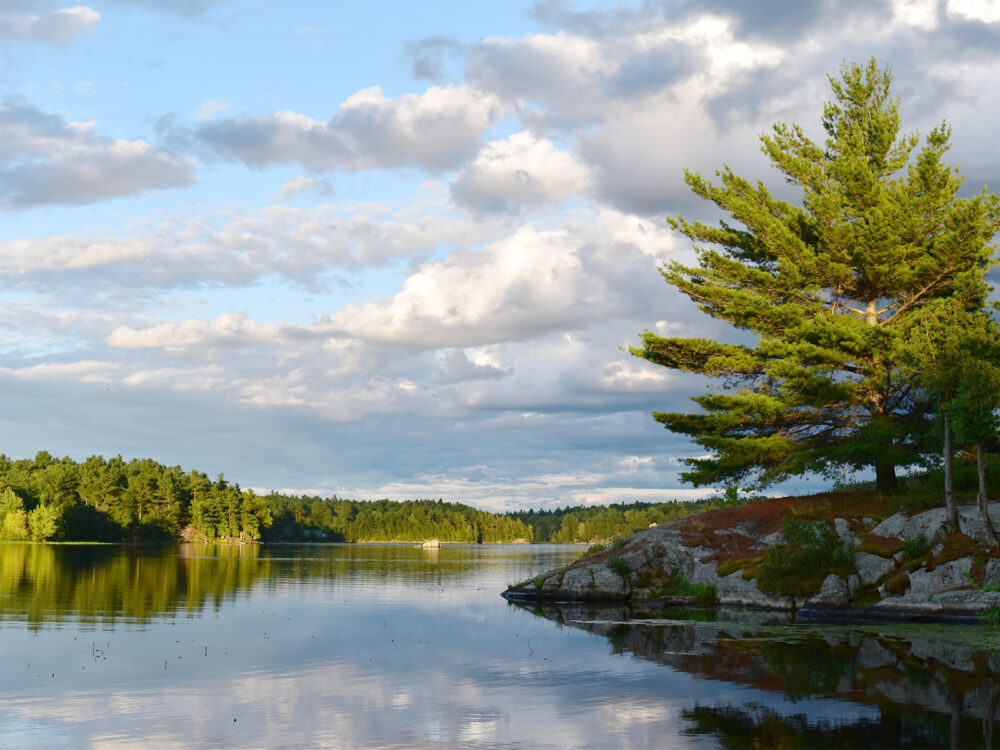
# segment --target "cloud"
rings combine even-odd
[[[612,95],[629,98],[641,95],[653,94],[690,76],[695,70],[695,65],[698,60],[688,45],[674,39],[666,39],[638,52],[624,61],[608,81],[608,88]]]
[[[684,168],[710,175],[727,161],[741,174],[749,167],[759,174],[766,169],[766,162],[757,149],[755,140],[741,130],[722,134],[712,119],[698,104],[685,99],[677,103],[652,103],[635,107],[632,111],[604,124],[601,130],[581,136],[581,159],[591,167],[599,197],[621,210],[647,215],[661,215],[679,208],[700,207],[705,202],[691,197],[690,190],[684,182]],[[676,143],[685,143],[684,149],[672,147]]]
[[[530,105],[543,107],[545,116],[562,122],[573,123],[601,118],[602,87],[599,83],[605,76],[609,66],[599,45],[588,39],[560,33],[553,35],[534,35],[517,38],[493,38],[482,41],[470,53],[465,69],[466,79],[482,90],[492,92],[506,101],[516,103],[523,107]]]
[[[68,363],[50,362],[19,368],[0,367],[0,374],[12,376],[24,380],[59,381],[67,380],[83,383],[111,383],[113,372],[121,366],[117,363],[104,361],[81,360]]]
[[[284,200],[308,192],[313,192],[318,195],[325,196],[330,195],[332,191],[332,186],[328,180],[318,180],[312,177],[303,176],[288,180],[283,185],[277,196],[278,200]]]
[[[206,120],[211,119],[217,114],[229,108],[231,103],[214,99],[208,99],[199,108],[196,115],[199,119]]]
[[[441,367],[435,377],[435,381],[441,383],[456,383],[470,380],[491,379],[497,379],[505,377],[511,374],[512,370],[498,365],[489,354],[483,353],[476,356],[475,361],[470,360],[464,350],[458,347],[453,347],[447,351],[442,359]]]
[[[465,166],[455,177],[451,185],[451,193],[457,203],[478,212],[487,211],[513,211],[523,207],[537,208],[548,203],[557,203],[568,198],[581,195],[587,190],[589,181],[586,169],[571,155],[556,148],[551,141],[537,138],[529,132],[519,132],[504,140],[487,143],[473,161]]]
[[[864,3],[843,3],[836,0],[815,0],[803,3],[789,2],[785,0],[757,0],[751,4],[738,0],[690,0],[686,4],[686,11],[692,15],[708,13],[720,15],[730,21],[735,36],[755,40],[764,39],[779,43],[800,42],[824,33],[835,24],[840,28],[862,26],[871,27],[889,22],[893,15],[893,0],[874,0]]]
[[[496,97],[466,86],[456,87],[431,87],[422,94],[407,94],[397,100],[386,99],[379,86],[361,90],[344,101],[332,119],[322,122],[296,112],[286,111],[254,117],[220,119],[200,124],[194,130],[196,138],[222,156],[259,168],[278,163],[298,163],[313,172],[341,169],[355,171],[366,169],[417,166],[433,170],[456,168],[478,145],[480,137],[500,116],[501,108]]]
[[[463,54],[467,48],[461,41],[454,37],[448,36],[436,36],[426,38],[413,42],[409,42],[404,45],[404,56],[410,60],[412,73],[415,78],[439,83],[445,78],[447,58]]]
[[[243,207],[145,218],[103,234],[64,234],[0,241],[0,273],[35,293],[52,295],[52,302],[64,303],[71,294],[79,294],[78,304],[86,304],[98,292],[105,306],[119,303],[149,305],[152,292],[198,288],[227,288],[251,286],[268,277],[319,292],[343,285],[346,273],[385,266],[401,259],[424,257],[444,248],[471,247],[503,235],[506,225],[504,219],[472,221],[448,205],[446,191],[440,185],[426,185],[407,204],[363,203],[294,208],[287,206]],[[324,181],[317,180],[311,187],[322,190]]]
[[[150,248],[136,237],[120,237],[110,236],[93,239],[70,235],[53,235],[39,240],[13,240],[0,244],[0,272],[21,275],[36,271],[74,270],[145,259],[150,255]]]
[[[131,9],[140,8],[150,11],[159,12],[175,16],[188,21],[199,21],[205,19],[213,8],[220,7],[230,4],[233,0],[104,0],[115,5]]]
[[[113,140],[94,132],[94,122],[68,122],[58,115],[47,113],[24,102],[7,100],[0,107],[0,139],[4,144],[0,166],[0,204],[17,209],[46,204],[78,204],[137,194],[148,190],[188,186],[195,182],[193,160],[177,157],[140,140]]]
[[[655,258],[663,258],[670,246],[665,230],[637,218],[606,211],[595,221],[572,222],[565,229],[539,229],[529,225],[478,252],[455,252],[443,260],[425,264],[405,281],[402,291],[389,299],[347,306],[329,319],[332,327],[357,338],[389,345],[416,348],[439,348],[457,346],[478,346],[501,342],[524,340],[554,330],[576,330],[595,320],[630,314],[636,309],[627,290],[637,282],[655,274]]]
[[[1000,23],[1000,6],[990,0],[952,0],[948,3],[947,10],[948,15],[955,15],[970,20],[979,21],[985,23]]]
[[[168,349],[216,347],[220,346],[237,347],[269,342],[274,343],[281,339],[284,327],[278,324],[265,324],[251,321],[245,313],[227,313],[210,322],[193,318],[177,323],[166,323],[142,329],[136,329],[126,326],[117,327],[108,338],[108,343],[114,347],[126,349],[145,348],[163,348]]]
[[[85,6],[78,6],[35,14],[0,13],[0,37],[9,42],[21,42],[64,46],[74,41],[81,35],[91,30],[99,23],[101,16],[97,11]]]

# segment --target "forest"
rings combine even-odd
[[[445,542],[468,543],[550,542],[577,543],[604,541],[691,513],[732,503],[734,499],[716,498],[707,501],[619,504],[497,514],[442,500],[370,501],[287,495],[274,492],[261,496],[219,475],[213,482],[206,473],[165,466],[149,458],[129,460],[91,456],[81,463],[41,451],[32,459],[12,459],[0,453],[0,540],[151,542],[175,540],[385,542],[417,542],[432,538]]]

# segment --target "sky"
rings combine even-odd
[[[945,119],[954,129],[949,162],[961,167],[966,196],[1000,184],[1000,3],[989,1],[667,0],[659,3],[485,2],[303,2],[268,0],[93,0],[84,5],[38,0],[1,0],[0,25],[0,452],[19,459],[43,450],[80,461],[91,455],[142,457],[226,477],[244,487],[360,499],[441,498],[491,510],[695,498],[715,491],[682,483],[683,460],[704,450],[654,423],[651,411],[686,411],[707,383],[628,355],[643,330],[678,336],[733,336],[661,279],[661,263],[694,260],[690,243],[670,231],[665,218],[718,219],[684,184],[685,168],[711,176],[724,165],[795,200],[760,152],[758,137],[777,122],[799,123],[817,141],[830,73],[873,56],[892,67],[904,130],[925,133]],[[823,480],[805,477],[780,489],[807,493]]]

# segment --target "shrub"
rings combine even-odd
[[[716,588],[708,584],[696,584],[689,582],[681,570],[672,571],[669,577],[659,591],[660,595],[684,597],[692,597],[697,604],[707,606],[715,604],[717,600]]]
[[[630,569],[624,558],[617,556],[608,559],[607,564],[610,569],[624,578],[629,575]]]
[[[761,590],[788,596],[806,595],[818,592],[825,577],[836,567],[850,566],[851,557],[839,538],[828,523],[821,521],[811,523],[792,517],[784,519],[782,529],[786,542],[770,547],[759,567],[758,586]]]
[[[985,626],[995,629],[1000,629],[1000,607],[994,606],[978,614],[978,617]]]
[[[903,550],[909,560],[921,557],[927,552],[929,547],[928,542],[924,534],[920,535],[912,539],[906,541],[903,545]]]
[[[539,590],[541,589],[544,583],[544,578],[540,575],[533,578],[533,583],[536,589]]]

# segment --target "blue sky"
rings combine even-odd
[[[905,129],[924,132],[944,118],[953,125],[952,163],[963,166],[968,192],[999,184],[1000,10],[987,0],[793,3],[780,0],[641,3],[286,2],[258,0],[59,2],[8,0],[0,8],[0,274],[0,450],[11,456],[121,454],[225,475],[245,486],[360,498],[440,497],[495,509],[698,496],[678,480],[681,459],[700,451],[652,422],[652,409],[678,410],[705,386],[696,379],[657,369],[622,353],[644,328],[675,335],[728,335],[659,278],[658,263],[691,257],[690,247],[667,230],[665,215],[712,216],[683,185],[683,168],[710,173],[724,164],[780,188],[755,140],[776,121],[799,122],[817,138],[828,73],[873,55],[893,67]]]

